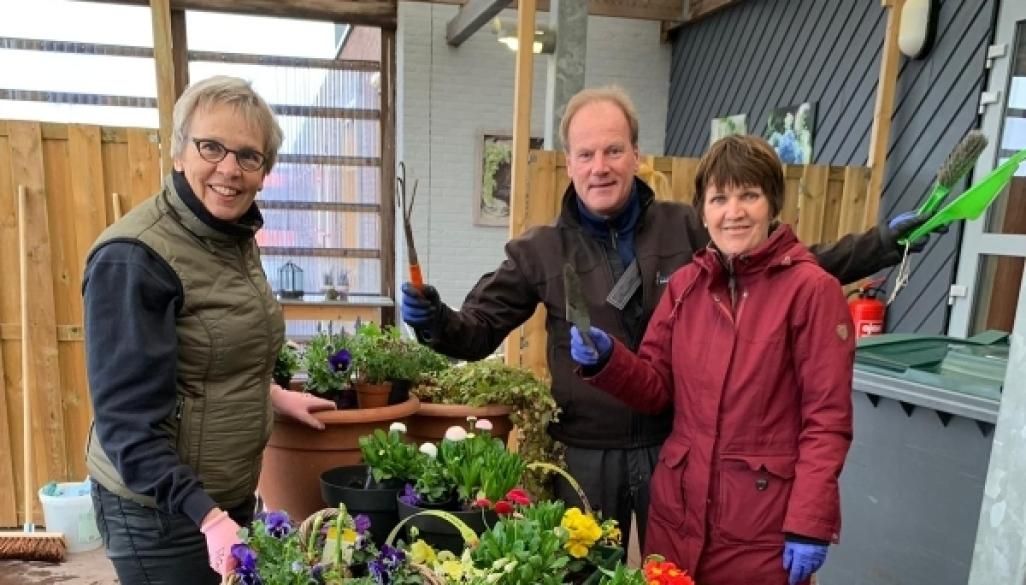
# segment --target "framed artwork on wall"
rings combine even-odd
[[[768,113],[765,137],[770,144],[776,151],[783,164],[811,164],[813,156],[814,132],[816,103],[806,102],[801,104],[773,110]]]
[[[507,226],[509,222],[509,209],[511,188],[512,137],[510,132],[483,132],[478,143],[476,162],[477,172],[477,186],[474,192],[473,208],[474,212],[474,225],[485,226]],[[531,137],[529,149],[540,149],[543,145],[543,139]]]
[[[718,140],[726,136],[747,133],[747,114],[737,114],[718,118],[713,118],[711,122],[710,140],[709,144],[710,146]]]

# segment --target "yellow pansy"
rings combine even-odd
[[[419,564],[432,565],[436,559],[436,553],[434,549],[422,539],[419,539],[412,544],[410,548],[412,559],[415,562]]]

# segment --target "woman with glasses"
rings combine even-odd
[[[87,365],[94,417],[87,453],[94,505],[107,553],[122,584],[216,583],[235,566],[230,550],[240,526],[252,520],[262,452],[272,429],[272,408],[320,429],[324,427],[310,412],[334,408],[334,403],[272,385],[272,369],[285,332],[282,313],[263,272],[254,235],[264,222],[254,201],[275,161],[283,134],[268,104],[242,79],[215,76],[187,88],[175,106],[172,144],[173,170],[158,193],[135,208],[101,234],[88,255],[83,283]]]

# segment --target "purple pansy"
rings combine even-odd
[[[422,501],[419,495],[411,484],[408,483],[404,485],[403,494],[399,496],[399,499],[406,504],[410,506],[418,506]]]
[[[277,539],[281,540],[288,536],[292,531],[292,526],[290,525],[287,513],[280,511],[274,511],[267,514],[265,521],[266,530],[269,535]]]
[[[231,553],[235,559],[237,559],[239,564],[235,568],[234,572],[240,583],[244,585],[261,585],[262,581],[256,571],[257,554],[251,548],[244,544],[236,544],[231,547]]]
[[[383,545],[377,558],[368,563],[368,569],[370,574],[379,585],[388,585],[391,580],[390,572],[404,562],[406,555],[401,549],[394,548],[386,544]]]
[[[367,515],[363,514],[358,514],[353,518],[354,522],[354,528],[358,534],[362,534],[366,532],[370,529],[371,525],[371,520]]]
[[[324,585],[324,579],[323,574],[326,568],[326,565],[322,563],[319,563],[310,568],[310,579],[315,583],[319,585]]]
[[[337,373],[346,371],[349,367],[351,362],[351,355],[349,351],[343,348],[329,356],[329,363],[333,372]]]

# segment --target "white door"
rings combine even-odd
[[[1026,254],[1026,164],[1022,164],[1011,182],[982,218],[965,224],[956,279],[949,298],[952,308],[948,331],[949,335],[964,337],[988,329],[1012,330],[1016,309],[1026,304],[1019,294]],[[994,53],[985,95],[997,100],[986,107],[981,129],[990,141],[974,171],[974,180],[979,180],[1013,153],[1026,148],[1026,0],[1004,0],[1000,3],[994,43],[991,49]]]

